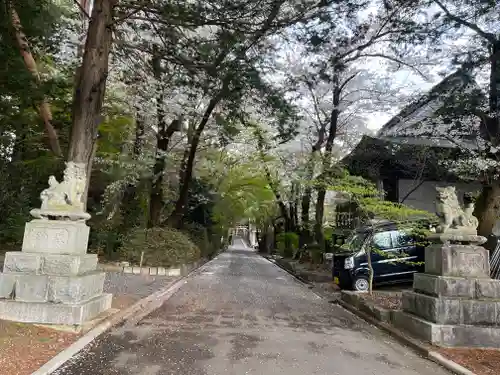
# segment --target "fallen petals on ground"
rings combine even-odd
[[[401,293],[396,292],[392,293],[388,292],[378,292],[374,291],[371,295],[367,293],[362,295],[364,299],[368,302],[380,307],[391,310],[396,310],[401,309],[402,305],[402,300]]]
[[[29,375],[45,363],[55,355],[78,339],[79,335],[26,324],[10,322],[0,320],[0,375]]]
[[[496,375],[500,373],[500,350],[490,349],[457,348],[441,348],[437,351],[444,356],[472,371],[477,375]]]

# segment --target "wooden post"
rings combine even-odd
[[[142,251],[141,254],[140,262],[139,267],[142,268],[143,261],[144,257],[144,251]]]

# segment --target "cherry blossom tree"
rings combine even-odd
[[[317,191],[314,229],[316,241],[323,245],[323,226],[325,199],[328,185],[335,176],[335,162],[347,150],[358,142],[365,130],[367,120],[372,113],[388,110],[406,100],[391,74],[402,66],[424,77],[430,62],[424,62],[419,53],[406,54],[406,61],[394,51],[393,44],[402,43],[401,36],[415,32],[412,12],[403,13],[404,7],[398,6],[393,8],[383,7],[382,3],[374,2],[376,6],[373,11],[367,12],[366,4],[346,7],[337,15],[320,24],[313,22],[286,34],[287,49],[294,52],[280,56],[284,83],[294,87],[294,99],[302,109],[304,134],[309,134],[310,155],[305,167],[304,180],[313,182],[307,182],[302,197],[302,223],[305,233],[309,231],[309,218],[310,204],[313,188]]]
[[[407,43],[413,43],[414,48],[423,48],[431,55],[441,56],[443,65],[457,66],[461,67],[461,71],[471,77],[471,82],[462,93],[455,95],[451,101],[441,100],[443,107],[438,113],[419,127],[416,135],[427,136],[431,134],[438,135],[463,151],[463,157],[455,164],[456,171],[466,178],[480,179],[484,184],[476,206],[476,213],[480,222],[478,230],[482,235],[489,235],[498,217],[498,212],[500,197],[500,184],[498,178],[498,147],[500,143],[500,61],[500,25],[498,15],[500,10],[498,2],[492,1],[477,2],[438,0],[396,1],[408,12],[419,11],[427,17],[414,18],[420,39],[408,38]]]

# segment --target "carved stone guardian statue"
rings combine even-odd
[[[454,186],[449,186],[447,187],[436,187],[437,194],[436,199],[436,211],[437,215],[440,219],[440,223],[436,230],[437,233],[447,233],[466,234],[477,235],[478,219],[473,216],[474,206],[473,202],[465,202],[463,209],[459,202],[456,194],[456,190]]]
[[[85,212],[82,198],[85,191],[86,177],[86,165],[68,161],[65,168],[63,181],[59,182],[54,176],[50,176],[48,181],[49,187],[40,193],[41,207],[30,212],[36,218],[26,223],[21,251],[6,252],[3,270],[0,274],[0,319],[31,323],[65,325],[81,327],[85,322],[94,318],[111,307],[112,295],[104,292],[105,273],[97,269],[98,261],[97,254],[87,254],[90,229],[85,222],[91,216]]]
[[[42,219],[54,218],[57,220],[86,220],[90,219],[90,215],[84,211],[84,207],[82,198],[85,191],[86,177],[86,168],[85,164],[80,164],[72,162],[67,162],[63,180],[60,184],[54,176],[50,176],[48,181],[49,185],[48,189],[43,190],[40,196],[42,203],[40,209],[35,209],[30,212],[35,218]]]
[[[498,313],[500,306],[500,280],[490,279],[489,251],[480,245],[485,242],[487,238],[477,235],[478,220],[473,215],[474,206],[471,199],[465,196],[463,208],[458,202],[455,187],[437,187],[436,209],[440,222],[435,232],[428,237],[433,243],[425,247],[425,272],[414,274],[413,291],[404,291],[402,295],[402,310],[397,312],[393,318],[394,324],[433,344],[449,347],[491,347],[500,348],[500,317]]]

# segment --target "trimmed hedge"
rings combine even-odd
[[[171,228],[153,228],[149,229],[139,228],[132,231],[125,240],[121,248],[121,258],[133,264],[140,264],[141,254],[144,250],[143,266],[155,266],[172,267],[193,262],[201,258],[201,251],[186,234]]]

